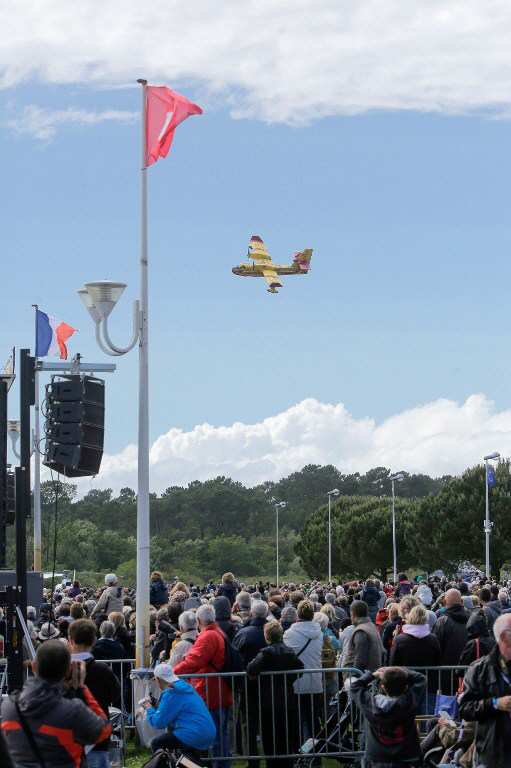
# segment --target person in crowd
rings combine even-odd
[[[157,609],[164,605],[168,602],[168,590],[163,581],[162,574],[157,571],[152,571],[150,578],[150,604]]]
[[[372,579],[366,579],[365,586],[362,592],[361,599],[368,605],[368,615],[371,621],[376,625],[376,617],[378,610],[378,606],[380,599],[379,591],[376,587]]]
[[[425,582],[421,582],[415,594],[419,599],[424,606],[428,609],[431,607],[433,600],[433,595],[429,584]]]
[[[40,630],[43,624],[47,624],[52,621],[51,610],[51,603],[41,603],[39,610],[39,618],[33,623],[36,629]]]
[[[183,610],[185,611],[196,610],[202,603],[198,592],[194,587],[190,593],[190,597],[187,598],[183,605]]]
[[[196,674],[200,675],[209,674],[221,671],[225,661],[226,651],[224,634],[215,622],[215,612],[212,605],[207,604],[199,607],[196,614],[200,633],[194,645],[182,662],[176,666],[174,670],[177,675]],[[192,678],[192,685],[203,699],[214,720],[216,729],[215,741],[212,746],[214,768],[228,768],[230,762],[225,758],[229,756],[229,739],[227,725],[229,708],[232,704],[232,690],[223,678],[202,678]]]
[[[108,616],[108,621],[112,622],[115,629],[114,638],[120,642],[124,650],[124,659],[130,659],[134,658],[134,648],[127,629],[124,614],[121,612],[111,612]]]
[[[219,597],[223,596],[228,598],[231,606],[235,604],[238,589],[233,572],[228,572],[223,574],[221,584],[216,591],[215,596]]]
[[[93,656],[96,660],[108,660],[112,661],[124,659],[124,649],[120,642],[115,637],[115,625],[111,622],[107,620],[102,622],[99,629],[100,637],[95,643],[91,652]],[[114,670],[120,678],[122,672],[121,667],[123,665],[114,664]]]
[[[183,611],[181,602],[174,601],[156,611],[155,624],[155,631],[152,636],[151,655],[154,664],[169,659],[172,646],[179,631],[179,617]]]
[[[280,623],[281,623],[284,632],[292,626],[296,622],[297,618],[297,613],[296,608],[290,605],[285,606],[281,613]]]
[[[491,633],[492,631],[495,620],[502,614],[502,604],[497,600],[493,600],[491,591],[488,587],[484,587],[477,592],[477,594],[486,617],[489,632]]]
[[[389,666],[419,667],[428,666],[435,667],[440,665],[441,655],[440,643],[436,635],[432,634],[428,621],[428,610],[420,604],[413,607],[408,614],[406,623],[402,625],[402,633],[396,637],[391,650],[389,661]],[[428,676],[428,694],[421,709],[421,714],[433,714],[435,710],[436,694],[438,687],[438,680],[434,673]]]
[[[305,669],[321,669],[323,640],[322,630],[319,624],[314,621],[314,607],[310,600],[305,599],[300,602],[297,609],[297,620],[283,635],[283,642],[294,651],[296,655],[303,663]],[[307,673],[300,676],[293,684],[294,691],[298,698],[297,705],[302,727],[301,737],[303,742],[312,737],[319,731],[322,707],[321,696],[323,689],[322,674]]]
[[[168,599],[169,603],[173,601],[182,602],[184,603],[190,596],[190,592],[187,586],[183,582],[178,580],[170,590],[168,594]],[[182,600],[177,597],[182,592],[184,596]]]
[[[329,617],[328,613],[322,609],[327,606],[323,606],[320,611],[315,612],[313,620],[320,624],[323,635],[323,643],[325,644],[327,638],[335,654],[342,649],[338,638],[330,626]]]
[[[387,768],[400,768],[422,764],[419,736],[416,726],[415,719],[426,690],[426,677],[420,673],[400,667],[391,666],[366,673],[361,677],[352,681],[350,689],[354,699],[364,716],[366,724],[365,761],[374,767],[383,765]],[[376,691],[373,684],[376,680],[380,682],[381,692]]]
[[[85,684],[101,707],[107,719],[109,719],[109,706],[120,706],[121,687],[118,678],[109,665],[95,660],[91,652],[97,636],[97,630],[94,622],[86,619],[79,619],[71,623],[68,632],[69,640],[68,645],[74,661],[84,661],[86,670]],[[109,768],[108,754],[109,742],[109,736],[103,741],[97,744],[87,757],[87,768]]]
[[[488,630],[486,616],[483,609],[479,608],[478,610],[473,612],[467,622],[467,628],[468,640],[461,654],[459,661],[461,666],[468,666],[475,661],[491,652],[494,647],[496,642],[494,637]]]
[[[354,601],[349,609],[354,629],[349,638],[346,653],[343,657],[343,666],[356,669],[373,671],[381,667],[383,659],[383,647],[381,638],[375,624],[369,619],[367,604],[363,601]]]
[[[59,638],[60,634],[58,629],[55,625],[50,623],[47,623],[42,625],[42,626],[38,633],[37,637],[40,643],[43,643],[50,640],[54,640]]]
[[[154,670],[154,679],[162,692],[156,709],[148,700],[144,705],[147,719],[153,728],[160,729],[172,727],[171,731],[154,738],[150,744],[153,752],[159,749],[179,750],[193,760],[200,760],[202,752],[212,745],[216,736],[216,728],[212,717],[203,700],[189,683],[178,678],[170,664],[158,664]]]
[[[437,636],[440,643],[441,653],[441,666],[452,666],[458,664],[462,652],[468,640],[467,624],[469,616],[468,612],[462,604],[462,597],[458,589],[452,588],[445,593],[445,611],[440,614],[432,629],[432,633]],[[443,693],[449,695],[455,695],[457,687],[457,678],[451,671],[447,670],[442,673],[441,680],[441,688]]]
[[[176,641],[172,648],[169,661],[170,665],[173,667],[177,666],[186,656],[194,645],[198,635],[198,631],[196,614],[192,611],[185,611],[179,615],[178,621],[179,627],[179,631],[176,636]]]
[[[61,642],[49,641],[38,648],[35,661],[35,677],[27,678],[21,692],[12,694],[2,702],[1,715],[2,730],[13,762],[18,767],[40,767],[43,763],[50,768],[86,768],[87,764],[84,754],[84,745],[97,744],[105,740],[111,732],[112,728],[99,704],[85,685],[86,668],[82,661],[72,662],[69,650]]]
[[[347,614],[346,612],[337,601],[336,596],[332,592],[328,592],[325,598],[326,603],[332,606],[334,610],[335,616],[335,620],[334,625],[337,630],[339,630],[342,619],[346,618]]]
[[[235,602],[233,606],[233,613],[239,617],[243,623],[250,620],[251,597],[249,593],[243,590],[237,594]]]
[[[508,768],[511,764],[511,676],[511,614],[503,614],[494,621],[495,647],[487,654],[471,665],[465,674],[463,691],[459,699],[460,716],[468,721],[477,723],[475,742],[476,765],[492,768]]]
[[[107,615],[111,612],[122,612],[124,591],[123,587],[118,584],[118,578],[113,572],[105,575],[105,587],[97,603],[92,611],[91,617],[101,614]]]
[[[218,625],[227,636],[230,642],[232,642],[241,624],[239,622],[231,620],[231,604],[229,600],[226,596],[221,596],[213,599],[212,604],[215,610],[215,620]]]
[[[296,676],[291,674],[273,676],[263,676],[260,681],[261,710],[264,714],[261,723],[261,734],[265,755],[285,755],[296,752],[299,746],[298,741],[296,703],[293,686]],[[247,665],[248,678],[256,678],[261,672],[276,671],[291,671],[303,669],[304,665],[302,660],[296,656],[294,650],[283,642],[283,630],[278,621],[272,620],[263,625],[264,636],[267,643]],[[267,768],[293,768],[294,759],[289,757],[274,759],[266,757]]]
[[[396,586],[394,594],[395,594],[396,598],[400,599],[405,596],[411,594],[412,586],[405,573],[399,573],[398,576],[398,582]]]
[[[82,593],[81,586],[80,588],[80,583],[78,580],[74,580],[71,587],[67,590],[67,595],[71,598],[75,599],[76,597]]]

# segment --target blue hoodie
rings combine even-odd
[[[216,735],[216,728],[213,720],[203,700],[194,690],[190,684],[180,679],[173,686],[164,690],[160,698],[157,711],[152,707],[147,708],[147,719],[153,728],[161,729],[172,725],[174,735],[185,744],[192,747],[205,750],[214,742]]]

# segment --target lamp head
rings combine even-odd
[[[16,442],[18,440],[20,432],[20,421],[16,419],[7,419],[7,431],[10,438],[12,442]]]
[[[500,453],[496,452],[493,453],[485,456],[484,455],[484,460],[487,461],[487,460],[496,459],[500,458]]]
[[[85,284],[85,289],[89,296],[91,301],[101,318],[108,317],[124,291],[127,284],[106,280],[101,281],[90,282]]]
[[[275,507],[279,507],[283,509],[284,508],[287,506],[287,502],[282,501],[275,504]]]
[[[94,323],[100,323],[101,317],[89,293],[84,289],[77,291],[77,292]]]
[[[340,493],[339,489],[336,488],[326,494],[329,496],[338,496]]]
[[[403,481],[404,479],[404,474],[401,472],[400,472],[389,478],[392,481]]]

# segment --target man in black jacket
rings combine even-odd
[[[465,675],[463,692],[460,698],[460,714],[465,720],[477,722],[476,739],[477,764],[489,768],[510,768],[511,764],[511,614],[504,614],[496,619],[494,626],[494,632],[497,643],[494,649],[470,666]]]
[[[392,766],[417,765],[422,763],[419,738],[415,722],[415,718],[426,689],[426,677],[420,673],[400,667],[389,667],[379,669],[374,672],[367,672],[361,677],[351,683],[351,694],[364,715],[367,725],[365,751],[365,761],[375,768],[383,764],[388,768]],[[382,693],[376,693],[372,684],[376,679],[381,681]]]
[[[121,687],[117,676],[107,664],[96,661],[92,655],[91,650],[96,640],[96,625],[92,620],[80,619],[71,623],[68,632],[69,644],[73,661],[84,661],[86,666],[85,684],[101,707],[108,719],[109,717],[109,705],[120,706],[120,697]],[[88,768],[108,768],[108,757],[109,737],[97,744],[87,757]]]
[[[454,666],[458,664],[462,652],[468,640],[467,624],[470,614],[463,605],[461,593],[456,589],[449,589],[445,595],[446,611],[440,614],[431,631],[437,636],[440,643],[441,653],[440,666]],[[441,689],[443,694],[455,695],[458,685],[458,679],[453,670],[446,670],[441,677]]]

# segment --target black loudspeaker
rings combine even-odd
[[[92,476],[97,474],[100,468],[103,453],[104,435],[105,386],[104,381],[96,378],[73,375],[60,379],[54,377],[46,388],[45,417],[46,448],[43,463],[55,471],[68,477]]]

